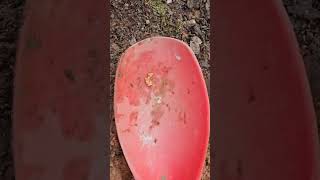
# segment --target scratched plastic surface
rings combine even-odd
[[[136,180],[148,180],[152,179],[167,180],[191,180],[200,179],[202,168],[204,164],[205,156],[209,138],[209,102],[205,82],[198,62],[191,49],[184,43],[175,39],[163,37],[156,37],[143,40],[129,48],[123,55],[118,65],[115,88],[115,102],[114,106],[117,131],[123,151],[129,166]]]

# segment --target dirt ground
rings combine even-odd
[[[200,51],[197,56],[207,81],[210,75],[208,70],[209,66],[209,8],[207,0],[170,0],[165,1],[159,0],[139,0],[135,1],[125,0],[111,0],[111,33],[110,37],[111,45],[111,75],[113,80],[117,62],[121,53],[133,43],[150,36],[159,35],[174,37],[182,40],[194,46],[195,51]],[[15,63],[17,35],[19,29],[22,23],[22,13],[24,5],[24,0],[1,0],[0,3],[0,180],[14,180],[14,175],[11,145],[10,141],[11,137],[11,122],[12,104],[13,72]],[[320,15],[320,4],[315,0],[284,0],[285,4],[298,39],[306,67],[314,99],[314,103],[319,121],[320,121]],[[111,129],[111,168],[111,180],[129,180],[133,179],[130,171],[127,166],[118,141],[114,124],[112,120]],[[210,180],[209,175],[210,155],[208,154],[203,175],[203,180]],[[112,84],[110,89],[114,90]]]
[[[320,136],[320,0],[284,0],[286,7],[287,11],[289,15],[294,28],[295,33],[296,33],[300,48],[300,51],[303,57],[311,89],[315,108],[317,116],[318,122],[318,133]]]

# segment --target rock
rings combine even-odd
[[[207,0],[205,6],[207,12],[209,13],[210,11],[210,0]]]
[[[205,68],[209,68],[210,66],[209,62],[207,61],[209,60],[203,60],[205,61],[201,62],[201,66]]]
[[[200,1],[198,0],[187,0],[187,4],[188,8],[193,9],[194,8],[198,9],[200,7],[200,3],[199,5]]]
[[[167,4],[168,4],[172,3],[173,0],[167,0]]]
[[[188,8],[192,9],[194,5],[193,2],[193,0],[187,0],[187,4]]]
[[[146,20],[146,24],[150,24],[150,20]]]
[[[202,44],[202,41],[199,37],[195,36],[193,38],[192,36],[190,43],[190,47],[196,55],[200,53],[200,44]]]
[[[189,27],[193,26],[197,24],[195,20],[194,19],[190,19],[192,20],[186,21],[184,22],[185,26]]]
[[[130,45],[132,45],[136,43],[136,38],[134,36],[130,41]]]
[[[127,3],[124,4],[124,9],[127,9],[125,10],[129,9],[129,4]]]
[[[203,35],[203,33],[198,25],[195,25],[193,28],[195,32],[197,35],[202,37]]]

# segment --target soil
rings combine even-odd
[[[195,51],[199,51],[197,57],[201,66],[207,82],[209,80],[209,22],[210,21],[207,0],[174,0],[168,4],[169,1],[155,0],[143,0],[139,1],[121,0],[111,0],[111,32],[110,37],[111,47],[111,79],[113,80],[117,63],[119,57],[123,51],[135,42],[156,35],[160,35],[174,37],[182,40],[193,46]],[[0,180],[14,180],[14,174],[12,152],[10,139],[11,139],[12,98],[14,70],[18,33],[19,29],[22,24],[22,13],[24,5],[24,0],[1,0],[0,3]],[[314,105],[316,109],[319,123],[320,121],[320,16],[320,3],[315,0],[284,0],[285,4],[298,39],[308,75],[314,100]],[[110,171],[112,180],[129,180],[133,179],[132,175],[127,165],[117,138],[114,121],[111,122],[111,137],[110,142],[111,154]],[[202,179],[209,180],[210,168],[210,154],[208,153]],[[113,81],[110,88],[113,90]],[[199,39],[203,42],[199,45]],[[209,89],[210,85],[207,83]]]
[[[13,180],[14,176],[13,161],[11,145],[11,124],[13,85],[14,69],[16,53],[16,40],[17,42],[19,28],[21,27],[22,21],[22,16],[24,4],[24,1],[20,0],[1,0],[0,3],[0,180]]]

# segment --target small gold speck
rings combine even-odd
[[[148,87],[151,87],[153,84],[153,80],[152,82],[153,76],[155,74],[151,73],[148,73],[146,77],[145,78],[145,82]]]

